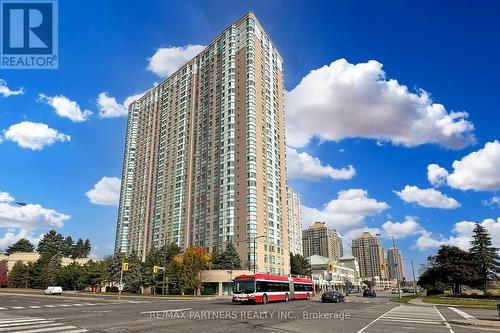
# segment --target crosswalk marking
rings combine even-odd
[[[55,332],[74,333],[82,333],[88,331],[85,329],[79,328],[75,326],[42,318],[34,317],[10,317],[6,318],[0,319],[0,332],[32,333]]]
[[[477,318],[465,312],[454,307],[449,307],[447,308],[453,311],[463,317],[468,320],[476,320]]]
[[[73,307],[96,306],[101,306],[112,305],[116,303],[103,303],[105,302],[97,303],[83,302],[81,303],[72,303],[50,304],[40,305],[20,306],[16,306],[0,307],[0,310],[12,310],[33,309],[52,308],[65,307]],[[128,304],[152,303],[153,301],[126,301],[123,303]]]

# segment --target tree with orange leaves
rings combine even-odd
[[[201,270],[208,269],[211,258],[205,249],[200,247],[189,247],[182,253],[178,254],[173,258],[171,263],[172,267],[171,271],[172,275],[170,280],[175,281],[181,294],[183,294],[187,291],[192,291],[194,292],[201,287],[201,281],[200,274]]]

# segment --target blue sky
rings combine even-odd
[[[497,192],[500,188],[499,116],[500,26],[495,2],[422,1],[418,2],[328,1],[311,3],[306,1],[220,1],[216,2],[174,1],[65,1],[59,1],[59,70],[0,70],[0,101],[0,191],[5,201],[14,199],[32,204],[28,212],[2,203],[0,213],[0,249],[21,236],[35,239],[53,225],[64,234],[91,239],[96,256],[112,253],[117,211],[115,177],[120,177],[126,125],[123,103],[127,97],[139,94],[163,79],[156,67],[148,69],[149,59],[157,53],[163,69],[180,60],[167,51],[176,50],[181,58],[189,53],[188,45],[206,45],[227,26],[250,10],[255,13],[284,58],[287,119],[296,130],[287,134],[296,169],[288,183],[302,194],[306,224],[316,218],[322,218],[345,234],[347,248],[351,237],[365,228],[378,229],[398,235],[397,242],[406,257],[421,263],[442,242],[465,246],[470,233],[470,222],[481,222],[500,238],[500,200]],[[440,181],[429,182],[427,166],[436,163]],[[323,103],[305,98],[309,90],[326,95]],[[94,193],[94,204],[86,194],[105,176]],[[157,52],[162,50],[171,56],[161,58]],[[383,238],[386,248],[390,245],[389,238]]]

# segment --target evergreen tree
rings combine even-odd
[[[16,288],[25,288],[28,286],[29,272],[29,267],[26,265],[21,261],[17,261],[14,265],[9,273],[9,287]]]
[[[211,255],[211,269],[218,270],[216,269],[221,269],[221,259],[223,252],[216,248],[214,248]]]
[[[220,255],[219,262],[219,269],[231,270],[236,269],[241,269],[241,260],[237,251],[233,243],[231,242],[230,242],[226,244],[226,248],[224,252]]]
[[[84,258],[86,257],[85,252],[86,251],[84,242],[80,237],[75,244],[73,248],[73,251],[71,256],[73,259],[80,258]]]
[[[146,272],[145,268],[145,264],[139,259],[137,255],[133,252],[125,260],[128,264],[128,270],[123,272],[124,291],[136,292],[140,292],[141,288],[145,285],[145,281],[144,277]]]
[[[74,250],[74,242],[71,236],[67,236],[64,241],[64,244],[63,253],[65,257],[70,257],[72,254]]]
[[[29,240],[22,238],[7,248],[6,253],[10,255],[10,254],[18,252],[33,252],[35,247],[34,246]]]
[[[308,260],[306,258],[299,254],[293,255],[295,254],[290,253],[290,270],[291,274],[298,275],[310,275],[310,264]]]
[[[81,258],[86,258],[90,255],[91,249],[90,239],[86,239],[83,246],[83,251],[82,253],[83,257]]]
[[[81,289],[81,278],[83,274],[83,268],[80,264],[76,263],[72,263],[66,266],[62,267],[58,269],[55,275],[55,284],[62,287],[65,290],[74,290]]]
[[[51,230],[47,233],[46,233],[40,241],[37,248],[37,252],[41,254],[41,255],[45,255],[52,256],[60,254],[64,254],[65,244],[65,240],[63,236],[54,230]]]
[[[56,274],[61,266],[60,260],[63,252],[59,252],[55,254],[49,253],[43,253],[40,257],[33,265],[29,275],[30,277],[30,285],[35,288],[46,288],[47,286],[54,285],[56,281]]]
[[[471,254],[473,263],[479,276],[479,278],[483,292],[486,296],[488,285],[488,283],[496,278],[499,271],[500,264],[499,262],[500,258],[497,253],[499,249],[492,246],[492,242],[491,237],[486,229],[480,224],[476,223],[473,233],[473,238],[471,241],[471,247],[469,251]]]
[[[107,279],[107,268],[110,261],[106,260],[99,261],[89,261],[84,267],[84,269],[80,278],[80,284],[85,287],[88,286],[92,288],[96,288],[97,289],[102,286]]]

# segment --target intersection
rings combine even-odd
[[[34,333],[51,332],[173,332],[199,332],[202,326],[204,332],[274,332],[318,332],[391,333],[410,332],[441,333],[496,332],[492,330],[457,326],[449,323],[469,317],[490,316],[493,310],[459,308],[409,305],[392,302],[388,294],[373,299],[363,298],[357,295],[347,297],[344,303],[322,303],[317,296],[310,301],[296,301],[272,303],[265,305],[255,305],[233,304],[229,298],[171,299],[151,297],[127,297],[121,298],[83,295],[59,296],[47,296],[26,294],[0,293],[0,332]]]

